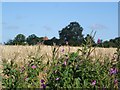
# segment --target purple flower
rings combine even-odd
[[[118,80],[116,78],[114,81],[114,84],[117,84],[118,82]]]
[[[62,52],[64,52],[64,49],[62,49]]]
[[[44,83],[45,82],[42,78],[41,81],[41,83]]]
[[[65,60],[64,63],[65,67],[67,64],[67,62]]]
[[[30,65],[30,63],[28,63],[28,68]]]
[[[93,80],[92,83],[93,87],[96,83],[96,80]]]
[[[56,78],[57,82],[59,79],[60,78]]]
[[[46,88],[46,85],[45,84],[41,84],[42,88]]]
[[[34,69],[37,67],[34,65],[31,67]]]
[[[25,69],[25,67],[22,67],[20,71],[23,72]]]
[[[111,76],[113,74],[115,74],[119,71],[115,68],[111,68],[110,71]]]
[[[99,38],[97,41],[97,44],[100,44],[101,42],[101,40]]]

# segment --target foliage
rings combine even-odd
[[[14,39],[15,46],[16,45],[24,45],[25,43],[26,38],[25,37],[23,34],[18,34]]]
[[[26,43],[26,39],[25,35],[21,34],[20,34],[16,35],[16,36],[12,41],[11,39],[6,43],[4,44],[7,45],[25,45]]]
[[[83,35],[82,34],[83,28],[80,26],[78,22],[71,22],[71,23],[60,31],[59,30],[59,35],[61,44],[65,44],[66,41],[68,41],[69,45],[73,45],[71,46],[75,45],[73,46],[80,45],[81,45],[84,39]]]
[[[111,39],[108,41],[104,41],[102,44],[104,45],[101,47],[113,47],[117,48],[119,46],[120,38],[120,37],[116,37],[115,39]]]
[[[119,88],[116,86],[115,79],[117,83],[118,68],[116,68],[113,64],[114,62],[111,63],[108,57],[105,57],[103,62],[100,62],[100,59],[95,59],[97,60],[93,61],[93,58],[90,57],[90,55],[94,48],[92,49],[89,43],[92,41],[88,41],[86,45],[81,49],[80,49],[76,52],[66,54],[58,59],[56,59],[54,60],[54,64],[50,67],[47,79],[47,84],[50,89],[67,88],[112,88]],[[79,52],[83,53],[80,56]]]
[[[120,75],[120,38],[116,38],[117,50],[118,51],[114,54],[117,54],[117,63],[118,61],[117,67],[119,68],[118,73],[118,85],[120,89],[120,77],[119,79]]]
[[[3,71],[2,86],[3,84],[4,88],[7,88],[11,90],[13,89],[14,90],[16,88],[39,88],[40,86],[40,78],[38,77],[40,73],[40,71],[41,73],[44,67],[44,64],[41,64],[42,62],[43,57],[42,56],[38,56],[34,55],[36,56],[29,56],[30,60],[30,61],[27,62],[29,63],[24,63],[24,65],[20,66],[15,62],[15,59],[14,59],[9,62],[7,60],[3,60]]]
[[[35,45],[39,42],[39,38],[34,34],[30,35],[29,35],[26,40],[26,42],[30,45]]]
[[[6,42],[7,43],[4,42],[5,45],[14,45],[14,40],[11,40],[11,39]]]
[[[47,45],[53,45],[53,43],[57,43],[55,44],[58,45],[60,44],[60,40],[55,37],[52,38],[52,39],[44,41],[44,44]]]

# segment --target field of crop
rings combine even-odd
[[[46,56],[44,57],[43,58],[44,62],[47,62],[48,60],[52,60],[52,51],[54,50],[53,46],[38,45],[36,46],[6,46],[8,45],[4,46],[4,45],[2,46],[1,44],[0,49],[0,59],[1,57],[0,63],[1,64],[2,64],[2,60],[5,61],[3,60],[7,60],[7,62],[10,62],[12,60],[18,64],[20,66],[22,66],[29,61],[29,57],[32,57],[33,55],[33,57],[37,55],[38,56]],[[93,52],[92,52],[90,56],[95,58],[95,59],[99,58],[98,59],[100,58],[100,60],[105,60],[103,59],[107,57],[111,58],[108,60],[112,60],[113,56],[116,51],[116,48],[97,48],[99,47],[95,48]],[[56,52],[58,56],[59,57],[67,53],[75,52],[79,49],[82,49],[82,47],[78,47],[64,46],[59,46],[61,47],[56,46],[58,49],[58,51]],[[2,69],[3,67],[4,66],[0,65],[0,73],[2,73]],[[80,52],[79,54],[81,54]]]
[[[2,46],[1,44],[0,48],[1,52],[0,53],[0,57],[2,58],[9,59],[7,60],[13,59],[16,55],[16,59],[19,63],[19,61],[21,62],[29,56],[27,55],[32,55],[38,52],[40,52],[39,54],[44,54],[46,55],[47,54],[49,59],[50,57],[51,59],[52,54],[52,50],[53,48],[54,47],[50,46],[41,45],[39,51],[38,51],[38,47],[40,46]],[[110,57],[111,58],[112,58],[114,53],[116,52],[116,48],[99,48],[97,47],[92,53],[91,55],[94,56],[100,57],[98,56],[104,57],[106,55]],[[78,51],[76,50],[83,48],[81,47],[76,47],[66,46],[63,46],[59,47],[59,55],[61,55],[67,52],[73,52]]]

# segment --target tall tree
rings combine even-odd
[[[25,35],[21,34],[18,34],[14,39],[14,41],[13,39],[14,44],[20,45],[24,45],[26,40],[26,39]]]
[[[38,37],[34,34],[30,35],[29,35],[26,40],[26,42],[30,45],[36,45],[39,41],[40,40],[39,37]]]
[[[71,23],[60,31],[59,30],[59,35],[61,44],[65,44],[66,40],[67,41],[69,45],[81,45],[84,39],[83,35],[82,34],[83,29],[79,24],[78,22],[71,22]]]

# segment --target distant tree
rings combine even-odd
[[[14,41],[10,39],[10,41],[9,39],[6,43],[4,42],[5,45],[14,45]]]
[[[120,47],[120,37],[117,37],[113,40],[115,40],[115,43],[116,47]]]
[[[117,48],[115,47],[120,47],[120,37],[116,37],[115,39],[110,39],[109,41],[105,41],[101,44],[103,44],[103,47],[108,47],[106,48],[111,47]]]
[[[51,39],[52,43],[56,43],[57,46],[59,43],[59,39],[58,39],[55,37],[54,37]]]
[[[16,45],[24,45],[26,40],[25,35],[21,34],[19,34],[14,38],[13,43]]]
[[[82,34],[83,29],[79,24],[78,22],[71,22],[71,23],[60,31],[59,30],[59,35],[61,44],[65,44],[66,40],[67,41],[69,45],[81,45],[84,39],[83,35]]]
[[[35,45],[39,42],[40,42],[39,36],[38,38],[35,34],[31,34],[33,35],[29,35],[26,40],[26,42],[30,45]]]
[[[109,48],[110,46],[109,41],[104,41],[103,44],[104,49],[105,48]]]
[[[52,39],[44,41],[44,44],[47,45],[53,45],[53,43],[56,43],[56,45],[59,45],[59,39],[58,39],[55,37],[52,38]]]

